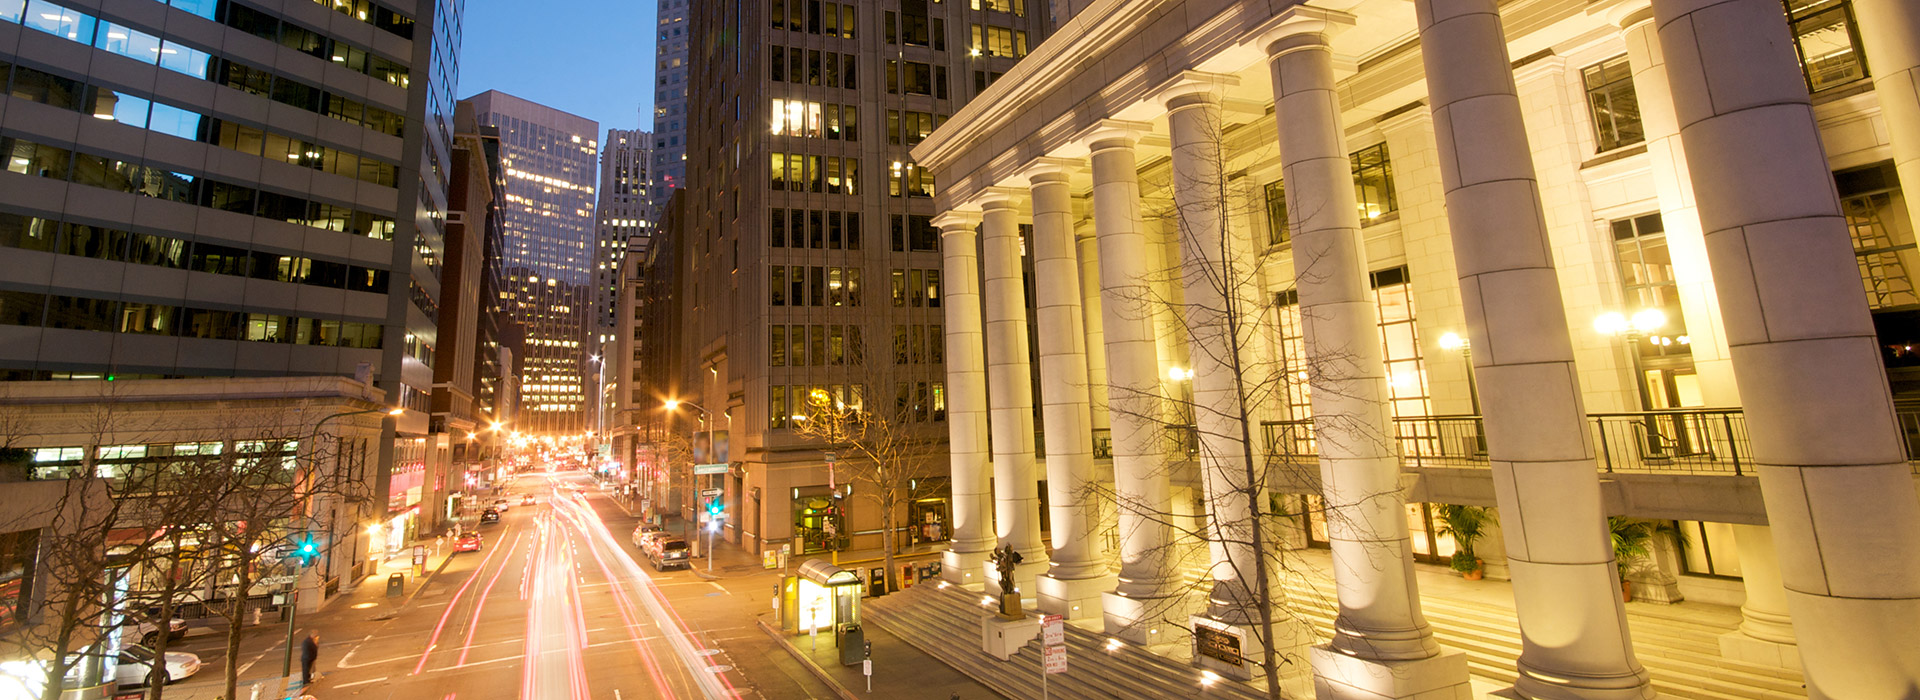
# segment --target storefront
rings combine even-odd
[[[844,496],[825,486],[811,486],[792,489],[792,502],[793,541],[798,554],[810,554],[846,550],[850,543],[848,532]]]

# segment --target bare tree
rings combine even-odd
[[[794,417],[794,433],[817,441],[824,449],[836,451],[833,476],[865,486],[853,491],[875,506],[881,517],[882,545],[887,591],[900,590],[896,562],[905,505],[933,494],[936,489],[926,477],[937,474],[936,463],[945,461],[944,436],[930,429],[931,397],[914,395],[900,396],[891,409],[866,405],[863,397],[850,401],[822,389],[809,392],[801,401],[802,413]],[[882,372],[878,386],[893,385]]]

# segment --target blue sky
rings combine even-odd
[[[491,88],[598,121],[603,135],[607,128],[651,128],[651,117],[642,125],[641,110],[651,113],[656,14],[656,0],[545,0],[537,3],[503,0],[467,0],[456,96],[463,99]]]

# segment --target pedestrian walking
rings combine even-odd
[[[310,685],[314,666],[317,659],[319,645],[318,640],[319,634],[315,632],[308,635],[302,642],[301,659],[302,685]]]

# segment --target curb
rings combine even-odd
[[[831,688],[841,700],[862,700],[865,696],[852,692],[810,658],[794,647],[784,634],[768,625],[764,618],[756,617],[756,625],[779,644],[788,654],[797,660],[817,679]]]

